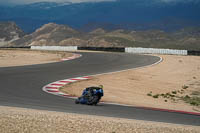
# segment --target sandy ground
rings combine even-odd
[[[104,85],[104,91],[105,95],[102,100],[104,101],[117,103],[126,104],[137,106],[142,106],[160,108],[178,110],[198,112],[200,111],[200,107],[191,106],[187,104],[182,101],[173,101],[168,99],[160,98],[157,99],[146,95],[151,91],[153,95],[155,94],[168,93],[168,92],[182,90],[182,86],[186,85],[190,87],[184,90],[184,95],[189,94],[193,91],[200,91],[200,57],[196,56],[182,56],[162,55],[163,60],[160,64],[150,67],[132,70],[128,70],[128,71],[111,74],[102,75],[93,77],[91,80],[82,81],[70,84],[61,89],[63,92],[78,96],[80,96],[83,88],[90,86],[96,86],[101,84]]]
[[[15,50],[10,49],[4,50],[5,49],[0,49],[0,67],[17,66],[27,65],[40,64],[53,62],[60,61],[60,59],[68,57],[73,55],[71,53],[61,52],[57,52],[39,51],[23,50],[19,50],[15,49]]]
[[[13,108],[0,106],[0,132],[3,133],[87,133],[143,133],[195,133],[199,133],[200,127],[174,124],[168,124],[164,123],[152,122],[136,120],[132,120],[116,118],[112,118],[96,116],[82,115],[66,113],[61,113],[48,111],[30,110],[31,109]]]

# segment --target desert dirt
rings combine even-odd
[[[0,67],[20,66],[27,65],[40,64],[54,62],[60,61],[62,58],[66,58],[73,55],[71,54],[73,53],[61,52],[37,51],[26,50],[16,49],[15,50],[11,49],[0,49]]]
[[[0,106],[0,132],[3,133],[162,133],[199,133],[200,127],[196,126],[183,125],[152,122],[137,120],[130,120],[126,119],[116,118],[97,116],[83,115],[68,113],[63,113],[50,111],[46,111],[26,109],[12,107],[8,107]]]
[[[159,64],[149,67],[142,68],[138,69],[128,70],[127,71],[101,75],[92,77],[90,80],[86,80],[69,84],[60,90],[63,92],[77,96],[81,95],[83,89],[90,86],[94,86],[103,85],[104,87],[104,96],[101,101],[132,105],[135,106],[139,106],[159,108],[186,111],[199,112],[200,108],[197,106],[193,106],[181,100],[175,100],[168,98],[168,99],[160,97],[158,98],[154,98],[151,96],[147,96],[148,93],[151,93],[153,95],[167,93],[174,91],[183,91],[182,96],[188,95],[195,91],[200,92],[200,57],[196,56],[182,56],[166,55],[162,55],[163,61]],[[188,89],[183,89],[183,86],[188,86]]]

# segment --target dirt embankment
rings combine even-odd
[[[191,106],[190,101],[193,96],[192,95],[195,91],[198,98],[200,95],[200,57],[194,56],[182,56],[162,55],[163,60],[164,61],[157,65],[150,67],[132,70],[111,74],[102,75],[93,77],[91,80],[83,81],[70,84],[61,89],[63,92],[78,96],[80,96],[82,91],[85,87],[91,86],[104,85],[105,96],[103,97],[103,101],[119,103],[132,105],[137,106],[143,106],[159,108],[171,109],[189,111],[198,111],[200,110],[198,106]],[[187,100],[187,94],[191,98]],[[184,103],[188,100],[189,103]]]
[[[16,49],[14,50],[10,49],[5,49],[7,50],[0,49],[0,67],[18,66],[28,65],[39,64],[54,62],[59,61],[63,58],[66,58],[72,56],[72,53],[62,52],[44,51],[38,51],[24,50]]]

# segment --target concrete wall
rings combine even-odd
[[[167,49],[163,49],[149,48],[137,48],[127,47],[126,49],[125,47],[125,52],[128,53],[144,54],[163,54],[178,55],[186,55],[188,54],[187,50],[179,50]]]
[[[75,51],[79,48],[76,46],[31,46],[31,49],[36,50],[44,50],[59,51]]]

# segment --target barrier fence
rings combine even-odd
[[[31,49],[36,50],[45,50],[60,51],[75,51],[79,48],[76,46],[31,46]]]
[[[170,49],[166,49],[148,48],[142,48],[124,47],[88,47],[70,46],[31,46],[31,49],[38,50],[47,50],[64,51],[70,51],[85,50],[100,51],[117,52],[135,53],[136,54],[160,54],[177,55],[193,55],[200,56],[200,51],[182,50]]]
[[[116,52],[125,52],[125,48],[121,47],[78,47],[78,50],[86,50],[99,51],[103,51]]]
[[[129,48],[125,48],[125,52],[130,53],[145,54],[163,54],[178,55],[186,55],[188,54],[187,50],[181,50],[167,49],[163,49],[149,48],[137,48],[127,47]]]
[[[200,51],[194,51],[188,50],[188,55],[193,55],[200,56]]]
[[[10,46],[12,47],[0,47],[0,49],[7,49],[18,48],[22,49],[22,48],[26,49],[30,49],[32,47],[30,46],[18,46],[20,47],[14,46]]]

